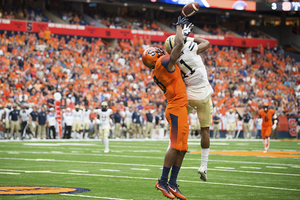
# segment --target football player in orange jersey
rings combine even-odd
[[[181,77],[181,73],[179,68],[175,63],[178,58],[184,43],[183,44],[182,25],[188,23],[187,18],[178,17],[178,22],[174,24],[176,28],[175,44],[173,49],[169,56],[161,49],[152,47],[147,49],[143,52],[142,59],[145,66],[153,70],[152,74],[155,83],[160,87],[168,101],[165,113],[165,117],[170,125],[170,147],[165,156],[163,169],[161,177],[155,185],[156,188],[161,191],[167,198],[174,199],[176,197],[180,199],[185,200],[185,196],[183,196],[178,188],[177,181],[177,177],[184,157],[188,149],[187,140],[188,140],[189,130],[187,119],[187,108],[188,102],[185,85]],[[168,180],[169,172],[172,167],[171,174],[169,181]]]
[[[273,109],[269,109],[268,103],[264,103],[263,105],[263,109],[260,109],[259,112],[259,118],[261,118],[263,119],[261,132],[262,134],[263,141],[264,147],[264,151],[262,152],[266,153],[267,152],[270,145],[270,135],[273,128],[274,130],[277,126],[278,122],[277,117],[274,110]],[[274,125],[272,122],[272,117],[274,120]]]

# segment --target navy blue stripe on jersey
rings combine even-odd
[[[190,48],[193,43],[194,42],[191,42],[188,48],[190,49]]]
[[[170,57],[168,56],[166,57],[162,57],[161,59],[161,63],[164,68],[170,73],[172,73],[176,70],[174,69],[173,71],[169,71],[167,65],[168,67],[169,60],[170,62]]]
[[[190,51],[192,51],[195,45],[195,42],[192,47],[191,46]]]
[[[171,146],[176,145],[178,132],[178,116],[174,115],[170,113],[171,123],[171,133],[170,131],[171,137],[170,135],[171,141],[171,145],[173,145]]]
[[[183,37],[184,41],[184,45],[187,41],[187,36]]]

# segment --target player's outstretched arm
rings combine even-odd
[[[203,53],[207,49],[210,47],[210,42],[207,40],[199,38],[194,38],[194,42],[198,44],[198,47],[197,54]]]
[[[183,25],[189,22],[188,21],[187,18],[183,17],[182,20],[180,16],[178,18],[178,22],[173,25],[176,25],[176,34],[175,38],[174,47],[170,55],[170,60],[167,67],[169,72],[174,71],[175,67],[174,65],[179,56],[179,55],[184,44],[183,39],[182,29],[182,25]]]

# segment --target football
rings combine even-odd
[[[195,2],[192,2],[187,4],[183,7],[182,11],[182,15],[185,17],[189,17],[195,14],[196,14],[199,9],[200,6],[199,3]]]

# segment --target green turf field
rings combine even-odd
[[[107,155],[103,153],[104,148],[101,141],[95,140],[74,141],[58,140],[56,141],[0,141],[0,186],[48,186],[75,187],[89,189],[89,192],[72,194],[36,195],[8,196],[0,196],[0,199],[75,199],[152,200],[166,199],[161,192],[153,187],[160,176],[168,141],[143,140],[139,141],[129,140],[110,140],[110,151]],[[266,199],[279,200],[300,199],[300,141],[293,140],[289,141],[271,141],[270,148],[268,154],[262,154],[263,145],[261,140],[252,141],[248,140],[211,140],[211,152],[208,164],[208,182],[200,181],[197,171],[200,164],[201,155],[196,153],[187,153],[178,177],[179,187],[188,200],[251,199],[257,200]],[[189,140],[189,150],[194,151],[201,151],[198,139]],[[223,154],[222,152],[239,154],[241,155],[217,155],[213,153]],[[249,154],[248,150],[252,156],[244,156]]]

